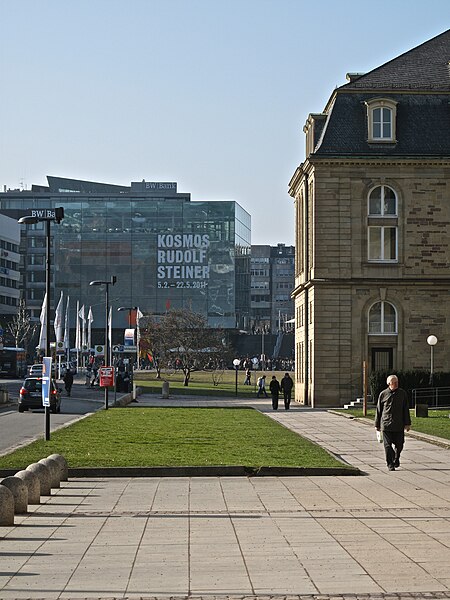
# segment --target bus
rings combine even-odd
[[[27,371],[26,351],[22,348],[4,347],[0,352],[0,377],[19,378],[26,377]]]

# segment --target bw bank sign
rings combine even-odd
[[[58,208],[28,209],[28,216],[36,219],[40,221],[49,220],[53,220],[59,223],[64,217],[64,209],[61,207]]]

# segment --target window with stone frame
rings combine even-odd
[[[388,142],[396,143],[396,122],[397,102],[386,98],[375,98],[370,100],[366,101],[367,113],[368,137],[368,142],[372,143],[381,142]]]
[[[396,335],[398,331],[397,311],[394,305],[386,301],[378,301],[370,307],[368,315],[368,329],[369,335]]]
[[[380,185],[373,188],[368,195],[368,231],[367,235],[368,243],[368,260],[375,262],[398,262],[398,203],[396,191],[392,187],[385,185]]]

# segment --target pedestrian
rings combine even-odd
[[[263,395],[263,393],[266,398],[268,397],[265,386],[266,381],[266,377],[267,376],[263,375],[258,378],[257,382],[258,388],[257,397],[259,397]]]
[[[284,399],[285,410],[289,410],[291,401],[291,395],[293,387],[293,381],[289,374],[287,371],[281,381],[281,385],[280,386],[283,393]]]
[[[375,420],[375,424],[376,430],[382,432],[384,446],[387,466],[390,471],[393,471],[400,466],[400,457],[404,444],[404,432],[410,430],[411,422],[409,410],[409,401],[406,391],[398,387],[398,379],[396,375],[389,375],[387,379],[388,387],[380,393],[377,404]]]
[[[279,397],[280,391],[280,384],[275,375],[273,375],[269,387],[271,393],[272,401],[272,406],[273,410],[277,410],[278,408]]]
[[[70,368],[67,368],[63,378],[64,383],[67,394],[70,398],[71,393],[71,389],[73,384],[73,380],[74,380],[72,372]]]
[[[251,385],[251,372],[250,368],[247,368],[246,373],[246,378],[244,382],[244,385]]]

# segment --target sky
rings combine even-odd
[[[0,187],[31,189],[31,184],[45,184],[48,175],[127,185],[136,180],[178,182],[178,192],[190,192],[192,200],[236,200],[252,217],[252,244],[294,244],[294,207],[287,187],[295,170],[305,157],[303,128],[309,113],[321,112],[334,89],[346,83],[346,72],[367,72],[450,28],[450,2],[446,0],[379,0],[375,3],[352,0],[324,0],[319,3],[291,0],[0,0]]]

